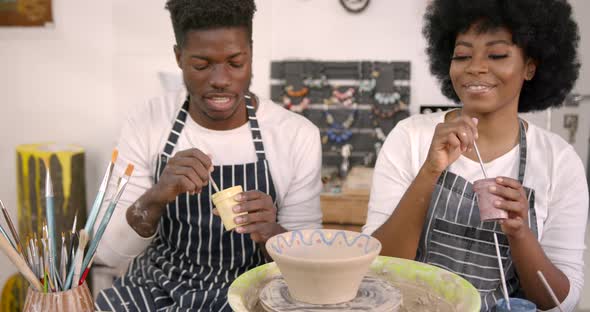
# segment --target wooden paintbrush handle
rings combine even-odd
[[[8,256],[12,263],[16,266],[18,270],[29,282],[37,291],[42,291],[42,286],[40,282],[37,278],[33,273],[24,260],[10,244],[1,234],[0,237],[0,249]]]

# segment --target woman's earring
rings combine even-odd
[[[532,65],[534,64],[529,64],[525,77],[525,80],[529,81],[532,80],[535,74],[536,70],[536,66]]]

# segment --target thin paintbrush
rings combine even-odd
[[[77,221],[78,211],[76,211],[74,219],[72,226],[72,228],[71,233],[75,233],[76,231]]]
[[[34,233],[33,237],[33,246],[34,252],[37,257],[37,261],[36,266],[37,264],[38,275],[42,280],[44,276],[43,271],[43,260],[42,249],[40,249],[39,244],[40,244],[36,233]]]
[[[41,275],[41,278],[43,281],[44,288],[46,284],[46,277],[45,279],[46,273],[44,269],[45,267],[45,259],[43,255],[41,253],[39,260],[40,261],[39,266],[39,271]]]
[[[47,271],[48,270],[44,270],[44,291],[46,294],[49,290],[49,277]],[[45,268],[47,268],[46,266]]]
[[[65,281],[66,279],[67,274],[66,269],[66,265],[68,256],[66,244],[65,239],[65,235],[66,234],[62,233],[62,238],[61,253],[60,260],[59,275],[61,279],[61,281]]]
[[[78,283],[79,286],[82,285],[87,277],[87,276],[95,258],[96,254],[92,257],[92,258],[90,262],[89,263],[88,268],[87,266],[85,270],[81,277]]]
[[[213,165],[210,169],[209,177],[209,181],[215,192],[216,193],[218,193],[220,191],[219,188],[214,180],[211,175],[211,174],[213,171]],[[208,153],[206,153],[209,158],[211,159],[212,157],[212,155]]]
[[[499,247],[496,233],[494,231],[493,235],[498,263],[501,279],[501,284],[505,301],[509,311],[511,308],[509,299],[509,295],[507,289],[503,266],[499,249]]]
[[[219,189],[216,183],[211,176],[210,174],[209,176],[209,180],[212,186],[213,187],[215,192],[218,193],[219,191]]]
[[[35,266],[35,262],[34,258],[35,258],[32,247],[31,242],[32,240],[33,239],[28,237],[26,241],[25,242],[27,258],[28,258],[29,262],[31,265],[30,267],[34,275],[37,276],[37,271],[36,273],[37,268]]]
[[[7,234],[4,229],[0,224],[0,231],[1,235],[3,235],[14,249],[17,250],[17,248],[10,238],[8,234]]]
[[[82,268],[81,275],[87,266],[88,267],[90,261],[93,256],[104,233],[112,215],[115,208],[121,196],[124,191],[132,173],[134,168],[133,164],[129,164],[126,169],[125,174],[120,180],[118,184],[117,192],[115,196],[107,208],[95,235],[92,239],[90,244],[89,249],[85,256]]]
[[[84,228],[90,237],[93,237],[93,229],[96,219],[98,215],[105,196],[109,181],[113,171],[114,165],[118,156],[118,150],[114,149],[112,153],[111,162],[107,166],[98,192],[92,207],[91,211]]]
[[[30,269],[36,277],[36,269],[34,263],[34,257],[31,245],[30,244],[30,238],[27,237],[26,241],[25,239],[25,253],[27,257]]]
[[[68,270],[67,275],[65,282],[64,288],[66,290],[70,289],[75,269],[75,260],[77,256],[76,248],[79,247],[80,243],[79,240],[80,238],[77,232],[72,235],[72,248],[70,254],[70,262],[68,266]]]
[[[24,254],[25,250],[19,238],[18,233],[16,230],[8,212],[2,201],[0,199],[0,205],[2,209],[7,224],[13,236],[14,241],[14,245],[20,255],[30,267],[30,265]]]
[[[77,219],[78,212],[76,212],[72,227],[70,234],[70,245],[68,250],[70,251],[74,248],[73,243],[74,243],[72,239],[73,237],[76,233]]]
[[[31,238],[29,242],[29,249],[30,247],[33,263],[32,262],[33,268],[33,270],[36,276],[37,276],[40,280],[41,276],[39,269],[39,255],[36,248],[34,238]]]
[[[68,252],[68,260],[67,264],[66,264],[70,271],[74,269],[73,262],[75,253],[75,249],[78,243],[77,235],[76,231],[77,219],[78,212],[76,212],[70,235],[70,242]],[[66,278],[65,280],[67,284],[67,276],[68,272],[66,272]]]
[[[50,279],[49,277],[51,272],[49,271],[50,265],[50,260],[48,242],[47,225],[44,225],[43,230],[43,237],[41,240],[42,245],[43,265],[43,269],[47,278],[46,279],[46,283],[49,283]]]
[[[53,291],[52,292],[56,290],[55,285],[52,278],[49,276],[49,272],[50,270],[49,266],[47,266],[45,267],[46,275],[46,282],[47,282],[49,286],[49,290]]]
[[[549,284],[546,279],[542,272],[539,269],[537,272],[538,277],[539,277],[550,296],[552,300],[560,312],[564,312],[564,311],[561,306],[560,302]]]
[[[76,254],[74,272],[73,279],[75,282],[72,287],[73,287],[78,285],[77,281],[80,279],[80,273],[82,269],[82,263],[84,256],[84,250],[87,244],[88,240],[88,236],[85,230],[83,228],[80,232],[80,240]]]
[[[70,238],[75,234],[76,233],[77,217],[78,213],[76,210],[76,212],[72,226],[72,228],[70,234]],[[73,243],[74,242],[70,239],[70,240],[70,245],[68,250],[72,250],[70,249],[74,248]]]
[[[501,284],[505,301],[509,310],[511,309],[509,299],[509,295],[507,291],[507,287],[503,268],[502,261],[497,238],[497,235],[494,231],[493,235],[496,252],[497,259],[501,278]],[[480,153],[476,142],[474,140],[473,145],[476,153],[484,178],[489,178],[486,170]]]
[[[39,291],[41,291],[42,287],[39,281],[29,267],[25,261],[10,244],[3,236],[0,236],[0,248],[8,257],[18,270],[29,282],[33,287]]]
[[[60,282],[59,275],[56,268],[54,273],[53,282],[55,286],[55,291],[57,292],[62,290],[62,287]]]
[[[68,272],[74,268],[73,263],[75,257],[76,249],[79,243],[79,237],[78,233],[73,233],[70,237],[70,241],[69,260],[67,265],[68,269]],[[66,281],[67,283],[67,279],[66,277]]]

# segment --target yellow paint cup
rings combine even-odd
[[[224,228],[228,231],[232,230],[237,226],[234,221],[234,218],[237,216],[247,214],[247,212],[235,213],[232,208],[239,204],[234,198],[238,194],[243,192],[242,185],[237,185],[239,186],[234,186],[213,194],[211,197],[212,202],[217,209],[224,225]]]

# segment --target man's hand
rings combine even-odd
[[[213,167],[210,157],[205,154],[196,148],[181,151],[175,154],[167,163],[158,182],[154,187],[154,192],[161,201],[166,203],[175,199],[179,194],[187,192],[193,193],[199,193],[208,183],[209,179],[209,175]]]
[[[128,208],[126,212],[126,218],[129,225],[140,235],[144,237],[148,237],[154,234],[157,229],[161,216],[164,214],[167,203],[172,201],[180,194],[187,192],[193,193],[200,192],[204,186],[208,184],[210,171],[213,167],[210,157],[206,155],[198,149],[188,149],[177,153],[168,161],[158,182],[138,199],[135,203]]]
[[[247,233],[251,235],[251,239],[258,243],[265,243],[271,237],[275,235],[287,231],[277,223],[277,210],[273,203],[271,196],[265,193],[254,190],[241,193],[235,196],[235,200],[240,203],[233,208],[234,213],[249,212],[246,214],[235,217],[234,221],[238,227],[234,230],[239,233]],[[215,208],[214,214],[218,214]]]

